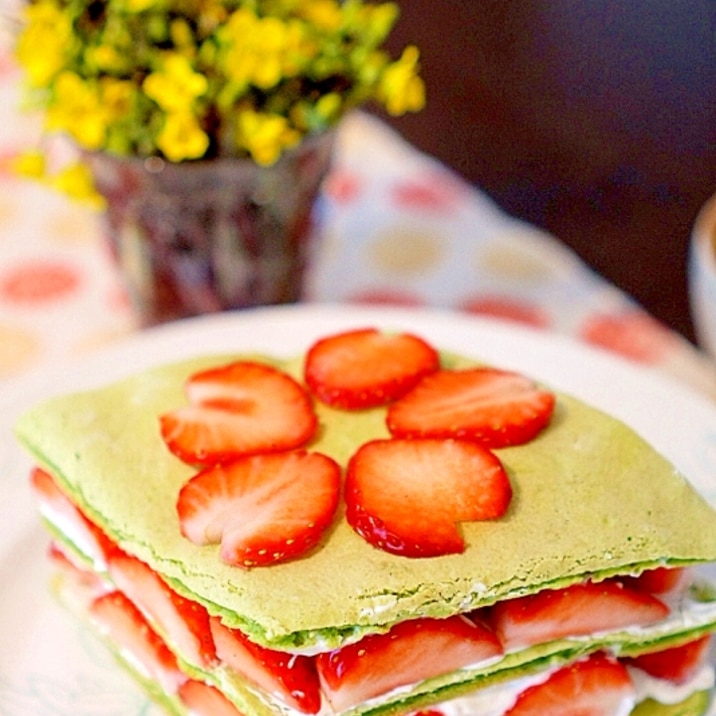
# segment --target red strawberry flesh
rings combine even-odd
[[[415,557],[427,557],[463,551],[465,545],[457,524],[464,521],[493,519],[504,515],[512,495],[508,477],[500,461],[493,453],[473,443],[455,440],[393,440],[374,440],[363,445],[349,462],[345,490],[347,520],[355,531],[376,547],[392,553]]]
[[[92,562],[96,570],[105,571],[107,558],[115,548],[110,539],[91,521],[83,514],[58,486],[54,478],[47,472],[36,467],[31,473],[30,481],[33,492],[38,502],[41,514],[68,538],[76,549]]]
[[[536,594],[500,602],[493,607],[491,617],[495,629],[506,649],[511,649],[572,636],[586,636],[598,632],[652,624],[665,618],[669,612],[668,607],[656,597],[630,588],[615,580],[608,580],[600,583],[584,583],[556,590],[544,590]]]
[[[301,446],[313,436],[317,426],[317,420],[308,394],[290,375],[268,365],[250,362],[238,362],[194,374],[188,379],[185,388],[190,404],[160,416],[161,435],[168,448],[185,463],[207,466],[229,461],[239,456],[291,449]]]
[[[542,683],[529,687],[519,695],[514,705],[506,712],[505,716],[611,716],[622,711],[624,704],[635,698],[634,688],[626,668],[615,660],[602,654],[597,654],[554,672]]]
[[[646,672],[652,676],[678,684],[683,684],[694,676],[707,660],[711,641],[711,636],[707,635],[678,646],[672,647],[658,652],[646,654],[625,660],[627,663]]]
[[[158,628],[184,659],[196,665],[205,668],[216,662],[216,655],[209,628],[209,615],[203,606],[178,594],[155,572],[145,563],[129,555],[117,553],[109,560],[109,574],[118,588],[132,600],[149,620],[153,624]]]
[[[407,333],[392,334],[369,328],[329,336],[318,341],[308,350],[305,367],[305,380],[314,394],[326,404],[343,409],[359,409],[383,405],[402,395],[415,385],[420,378],[436,370],[439,366],[438,352],[422,339]]]
[[[388,407],[387,423],[390,431],[396,437],[460,438],[474,440],[492,449],[525,443],[537,436],[550,422],[555,402],[554,394],[538,386],[530,379],[517,373],[491,368],[475,368],[464,370],[442,370],[424,377],[410,392]]]
[[[221,544],[220,556],[226,563],[246,568],[271,564],[299,556],[316,545],[332,520],[338,504],[340,489],[340,469],[332,459],[319,453],[294,451],[244,457],[200,472],[187,482],[180,491],[177,507],[182,534],[197,545]]]
[[[188,708],[190,716],[243,716],[236,707],[216,688],[208,684],[196,680],[190,679],[179,687],[178,695],[183,704]]]
[[[130,662],[133,667],[139,668],[145,677],[158,681],[166,693],[175,693],[186,678],[179,668],[175,657],[158,635],[153,631],[137,607],[122,592],[111,592],[96,599],[90,607],[90,614],[100,630],[110,638],[126,654],[131,655]]]
[[[483,625],[469,620],[461,615],[445,619],[422,618],[397,624],[388,633],[368,636],[358,642],[329,653],[320,654],[316,660],[323,689],[334,710],[338,712],[399,687],[417,682],[501,655],[501,647],[493,632]]]
[[[224,665],[230,667],[246,679],[269,693],[278,694],[287,704],[303,713],[314,714],[320,710],[321,700],[318,677],[313,659],[307,656],[287,653],[266,648],[253,642],[239,630],[229,628],[222,624],[218,618],[211,617],[211,630],[217,649],[217,653]]]

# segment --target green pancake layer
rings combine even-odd
[[[507,470],[515,493],[509,510],[501,520],[461,525],[467,546],[463,554],[417,560],[388,554],[372,547],[351,530],[340,513],[320,546],[305,557],[275,566],[245,570],[220,563],[217,546],[197,547],[180,535],[175,505],[179,488],[196,472],[168,452],[159,434],[158,415],[186,404],[182,383],[192,372],[239,358],[223,356],[197,359],[157,368],[98,390],[51,399],[29,410],[17,424],[18,437],[39,463],[51,472],[74,501],[124,549],[149,563],[181,593],[200,602],[230,625],[244,629],[257,641],[278,648],[329,648],[362,634],[387,628],[391,623],[419,616],[445,616],[474,609],[504,598],[562,586],[593,576],[598,578],[663,565],[682,565],[716,560],[716,514],[671,465],[626,425],[568,395],[559,394],[553,422],[538,438],[523,446],[496,450]],[[363,441],[387,435],[383,409],[354,412],[337,411],[316,403],[321,428],[308,448],[328,454],[343,465]],[[281,362],[250,356],[280,366],[300,379],[302,361]]]

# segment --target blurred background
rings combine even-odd
[[[419,45],[429,98],[425,111],[391,122],[411,143],[442,160],[490,195],[506,210],[548,230],[574,249],[589,265],[628,292],[648,310],[693,341],[693,332],[686,289],[686,259],[690,230],[700,206],[716,189],[716,0],[405,0],[391,43],[396,49],[411,41]]]

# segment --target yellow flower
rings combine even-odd
[[[395,115],[423,107],[425,88],[417,73],[418,52],[410,47],[395,63],[381,47],[398,16],[398,2],[374,0],[19,0],[24,17],[14,48],[27,77],[28,100],[45,110],[46,130],[68,133],[82,148],[142,157],[163,156],[171,161],[222,156],[251,156],[261,164],[271,164],[305,136],[333,127],[349,109],[374,100]]]
[[[97,192],[94,187],[93,178],[90,171],[86,165],[80,162],[67,165],[51,177],[51,186],[72,198],[78,200],[85,201],[98,208],[102,208],[104,204],[104,200]]]
[[[37,88],[45,86],[59,73],[65,64],[67,54],[73,43],[72,26],[70,18],[51,0],[39,0],[39,2],[27,4],[25,10],[26,25],[19,37],[16,47],[16,57],[27,73],[29,85]]]
[[[88,149],[97,149],[101,147],[105,138],[107,125],[110,116],[99,95],[97,88],[74,73],[67,71],[58,76],[54,86],[54,96],[52,104],[48,108],[46,119],[47,129],[66,131],[82,146]]]
[[[46,161],[45,154],[39,151],[26,151],[15,158],[12,163],[13,170],[19,175],[24,177],[38,180],[43,178],[46,172]]]
[[[87,48],[85,55],[85,59],[90,67],[96,68],[100,71],[116,71],[121,70],[125,63],[123,56],[113,47],[107,44],[103,44],[98,46]]]
[[[221,37],[226,50],[224,58],[224,67],[228,77],[239,87],[252,84],[264,90],[268,90],[278,84],[285,75],[295,72],[295,50],[302,40],[297,26],[275,17],[257,17],[251,10],[240,8],[232,14]]]
[[[300,134],[292,128],[285,117],[274,114],[260,113],[245,109],[239,116],[239,127],[240,141],[257,163],[264,165],[270,165],[274,163],[285,149],[295,146],[300,139]]]
[[[131,110],[132,101],[136,91],[133,83],[128,80],[122,80],[109,77],[105,77],[100,80],[100,89],[101,101],[107,114],[108,121],[112,121],[124,116]]]
[[[417,48],[411,46],[405,49],[400,59],[387,67],[381,78],[379,88],[379,96],[385,104],[387,111],[392,115],[401,115],[408,111],[417,111],[423,108],[425,101],[425,86],[418,74],[417,66],[419,55]]]
[[[338,29],[341,25],[343,20],[341,9],[335,0],[309,0],[303,3],[299,10],[301,16],[313,24],[320,28],[331,31]]]
[[[153,6],[161,4],[161,0],[124,0],[121,3],[129,12],[140,13],[153,7]]]
[[[169,161],[178,162],[188,159],[196,159],[204,155],[209,144],[209,138],[199,125],[196,119],[190,112],[178,111],[167,114],[164,125],[157,137],[157,145]]]
[[[147,96],[156,101],[160,107],[168,112],[174,112],[187,111],[194,103],[196,99],[206,93],[208,86],[207,78],[202,74],[193,70],[189,61],[186,57],[175,53],[168,53],[164,59],[161,69],[148,75],[143,84],[143,88]]]

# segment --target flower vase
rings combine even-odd
[[[138,314],[141,325],[148,326],[180,318],[238,308],[299,301],[311,242],[316,233],[315,204],[332,157],[333,133],[326,134],[304,140],[298,147],[287,152],[272,166],[263,166],[245,158],[223,158],[173,164],[158,158],[120,157],[104,153],[90,153],[85,156],[97,189],[105,200],[105,224],[111,250]]]

